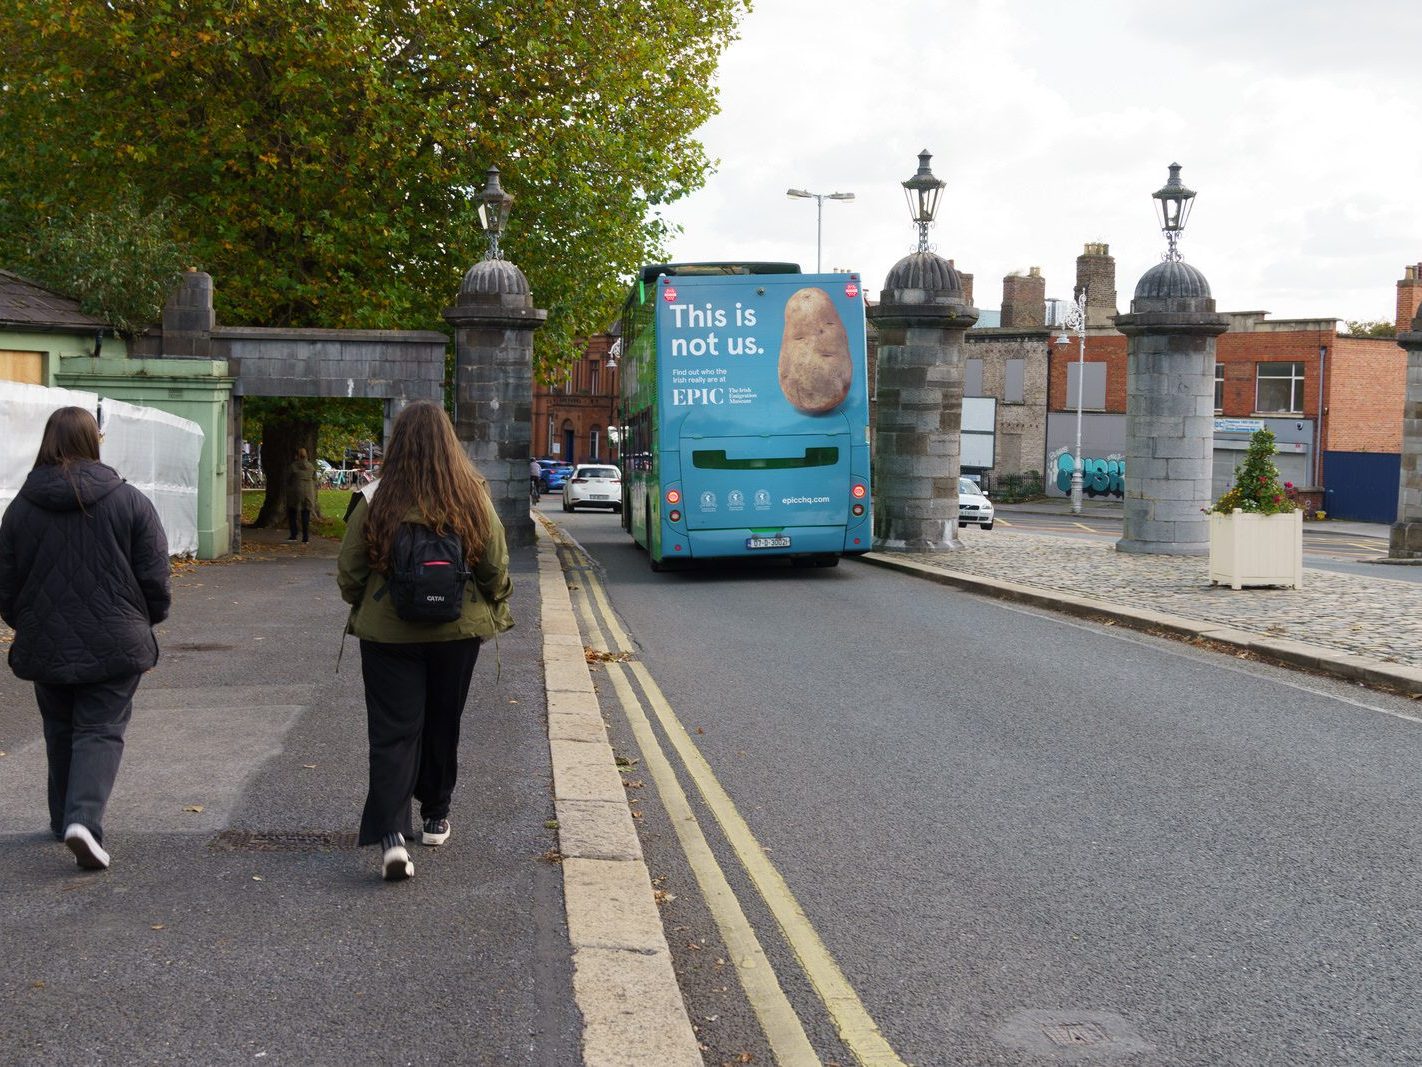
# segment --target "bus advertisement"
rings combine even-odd
[[[622,322],[623,526],[648,553],[654,571],[673,561],[783,555],[799,563],[834,566],[842,555],[868,552],[873,544],[864,303],[858,274],[801,274],[794,264],[738,263],[645,266],[625,305]]]

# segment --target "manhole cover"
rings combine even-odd
[[[1153,1048],[1124,1017],[1111,1012],[1064,1009],[1023,1009],[1015,1012],[993,1035],[1001,1043],[1042,1055],[1061,1062],[1106,1061],[1118,1057],[1151,1052]]]
[[[216,643],[179,643],[165,646],[168,650],[177,651],[200,652],[217,651],[231,651],[236,646]]]
[[[217,850],[263,852],[318,852],[357,848],[358,833],[345,831],[311,831],[305,830],[277,831],[226,830],[217,834],[210,843],[210,847]]]
[[[1055,1045],[1068,1048],[1101,1043],[1109,1039],[1104,1029],[1094,1023],[1084,1022],[1064,1022],[1049,1024],[1043,1027],[1045,1037]]]

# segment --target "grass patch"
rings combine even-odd
[[[349,491],[330,489],[318,490],[318,501],[323,517],[312,516],[311,535],[339,540],[344,537],[346,524],[343,517],[349,504],[351,495]],[[242,525],[250,525],[255,522],[266,495],[266,489],[244,489],[242,495]],[[286,522],[284,513],[281,522]]]

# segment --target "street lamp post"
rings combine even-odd
[[[1071,513],[1080,514],[1082,510],[1083,484],[1082,423],[1084,385],[1084,355],[1086,328],[1087,286],[1082,286],[1073,303],[1067,310],[1063,329],[1077,332],[1079,350],[1078,367],[1078,393],[1076,405],[1075,445],[1073,469],[1070,486]],[[1068,343],[1069,339],[1064,332],[1057,340],[1058,344]]]
[[[792,189],[787,190],[788,198],[807,199],[815,199],[817,203],[817,250],[816,273],[821,272],[822,226],[822,213],[824,200],[851,201],[855,199],[855,194],[838,192],[827,194],[821,194],[813,193],[803,189]]]

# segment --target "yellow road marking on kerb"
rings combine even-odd
[[[1088,532],[1097,532],[1090,526],[1080,522],[1073,521],[1072,524],[1077,527]]]
[[[635,661],[628,664],[663,729],[745,869],[771,911],[820,999],[828,1010],[843,1041],[860,1063],[870,1067],[903,1067],[903,1063],[885,1039],[776,868],[772,864],[644,665]],[[632,652],[632,643],[618,625],[599,579],[584,571],[584,587],[596,602],[614,642],[611,651]]]
[[[767,1037],[777,1063],[795,1067],[816,1067],[820,1062],[771,965],[701,829],[700,825],[621,665],[609,662],[605,668],[642,753],[646,768],[657,789],[674,830],[718,928],[746,994]],[[595,576],[580,570],[583,588],[576,598],[589,636],[605,640],[586,596],[586,587],[598,584]]]

